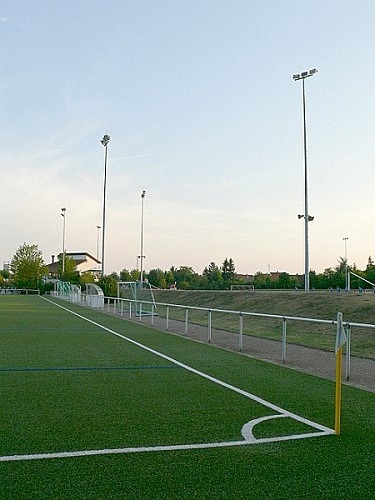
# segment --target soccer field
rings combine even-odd
[[[37,296],[2,296],[0,300],[0,346],[1,429],[0,440],[1,498],[318,498],[343,497],[370,498],[372,491],[371,465],[373,458],[373,394],[343,386],[342,436],[332,436],[334,413],[333,383],[163,332],[88,309]],[[350,483],[341,479],[346,470],[352,479]]]

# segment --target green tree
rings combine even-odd
[[[45,264],[42,253],[36,244],[29,245],[25,243],[20,246],[13,257],[10,266],[10,272],[12,276],[12,281],[15,286],[19,288],[39,288],[41,279],[49,272]]]
[[[215,263],[216,262],[211,262],[208,267],[209,268],[206,267],[203,271],[203,276],[207,278],[209,289],[220,289],[222,286],[223,281],[222,274],[219,268]]]
[[[165,273],[166,287],[168,288],[175,283],[175,278],[173,270],[172,272],[173,267],[171,270],[167,271],[165,271]]]
[[[271,288],[271,282],[270,275],[259,271],[255,274],[254,279],[254,287],[260,289],[267,289]]]
[[[61,253],[58,258],[58,275],[60,280],[63,281],[69,282],[73,284],[80,284],[80,277],[79,273],[76,269],[76,264],[73,258],[65,255],[64,262],[64,273],[63,270],[63,254]]]
[[[131,275],[128,269],[125,268],[120,271],[120,281],[126,281],[124,282],[131,281],[132,281],[131,276]]]
[[[347,259],[340,257],[338,261],[338,263],[336,267],[335,268],[336,272],[343,273],[345,273],[347,265]]]
[[[309,276],[310,274],[310,284],[312,288],[319,289],[327,289],[331,287],[328,277],[323,273],[316,274],[316,272],[314,271],[310,271]]]
[[[165,274],[162,270],[158,268],[159,269],[153,269],[148,272],[147,277],[148,280],[150,284],[158,288],[162,288],[162,289],[166,288],[166,283]]]
[[[364,275],[365,278],[372,283],[375,283],[375,264],[371,257],[372,256],[369,256],[368,261]]]
[[[90,272],[85,272],[79,277],[81,288],[85,290],[86,284],[93,283],[95,282],[95,278],[94,273]]]
[[[234,261],[232,258],[228,259],[226,258],[223,263],[221,268],[223,284],[224,288],[229,288],[232,283],[233,285],[233,283],[235,279],[235,266]]]
[[[0,271],[0,286],[7,286],[9,281],[10,276],[10,272],[9,271],[4,269]]]
[[[10,277],[10,271],[6,269],[4,269],[0,271],[0,275],[4,280],[8,280]]]
[[[291,279],[289,274],[285,272],[281,272],[279,276],[278,283],[277,287],[281,289],[290,289],[292,286]]]
[[[372,258],[370,254],[368,258],[368,262],[366,268],[366,269],[370,268],[374,268],[375,267],[375,263]]]
[[[116,297],[117,295],[117,284],[119,280],[119,276],[114,272],[109,275],[105,275],[100,278],[98,282],[98,286],[103,290],[104,296],[109,297]]]
[[[192,268],[188,266],[182,266],[176,270],[176,269],[172,267],[170,272],[174,272],[174,282],[176,282],[177,288],[186,290],[189,289],[195,289],[198,281],[198,276]]]
[[[335,268],[334,270],[331,268],[326,268],[323,273],[325,276],[327,280],[327,287],[330,288],[336,289],[337,288],[345,288],[345,272],[340,271],[342,270],[342,261],[346,259],[341,259],[338,264]]]
[[[139,281],[140,279],[140,270],[136,269],[134,269],[130,271],[130,281]]]

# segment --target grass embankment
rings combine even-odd
[[[181,291],[155,290],[155,301],[160,302],[185,305],[189,306],[288,316],[319,319],[334,321],[337,317],[337,312],[343,312],[344,321],[371,324],[375,324],[375,294],[371,293],[360,294],[356,293],[317,291],[306,293],[299,291],[274,292],[270,291],[251,291],[244,292],[232,291]],[[334,348],[335,329],[334,325],[300,322],[288,322],[288,342],[331,350]],[[244,333],[277,340],[281,339],[281,320],[250,318],[245,318],[244,325]],[[371,358],[375,358],[375,329],[366,329],[355,327],[352,331],[352,354]],[[215,315],[213,327],[238,332],[238,319],[225,314]],[[198,324],[207,324],[207,313],[189,313],[189,320]],[[175,312],[176,318],[183,319],[184,312],[180,309],[179,313]]]

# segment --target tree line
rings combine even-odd
[[[193,267],[187,266],[182,266],[177,268],[173,266],[168,270],[163,270],[159,268],[153,269],[143,274],[143,279],[155,288],[166,289],[175,288],[181,290],[223,290],[230,289],[232,284],[241,283],[244,281],[236,278],[235,265],[232,258],[226,258],[220,267],[212,261],[203,271],[201,275],[194,271]],[[140,271],[136,269],[131,270],[123,269],[119,274],[115,273],[106,276],[100,277],[97,283],[102,289],[106,296],[117,296],[117,285],[118,281],[140,281]]]
[[[200,275],[190,266],[171,267],[168,271],[157,268],[144,273],[144,277],[152,286],[163,289],[174,288],[182,290],[228,290],[233,285],[249,285],[249,278],[236,274],[235,263],[232,258],[225,258],[221,265],[211,262]],[[37,288],[43,293],[53,289],[53,284],[47,278],[48,270],[38,246],[24,243],[18,249],[12,259],[9,270],[0,270],[0,287]],[[57,275],[60,280],[80,285],[84,289],[86,284],[95,282],[100,286],[106,296],[117,296],[117,281],[139,281],[141,272],[137,269],[129,270],[125,268],[118,273],[114,272],[97,279],[93,273],[87,272],[80,274],[76,269],[74,260],[65,256],[64,267],[60,254]],[[310,270],[310,288],[319,290],[328,289],[345,289],[346,283],[347,261],[340,256],[337,266],[333,268],[326,268],[321,274]],[[250,283],[257,289],[304,289],[303,275],[291,275],[287,272],[279,273],[276,280],[271,274],[256,272]],[[374,288],[367,282],[375,283],[375,263],[370,255],[365,270],[357,269],[355,264],[350,266],[350,270],[361,278],[355,277],[351,279],[351,289],[368,288]]]

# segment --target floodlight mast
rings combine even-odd
[[[345,290],[347,291],[351,290],[350,289],[349,272],[347,256],[347,242],[349,238],[350,237],[343,237],[342,240],[344,241],[345,251]]]
[[[101,275],[104,276],[105,258],[105,232],[106,210],[106,198],[107,168],[108,148],[108,144],[110,140],[110,136],[106,134],[101,140],[101,142],[105,149],[104,171],[103,194],[103,205],[102,228],[102,252],[101,259],[102,263],[101,268]]]
[[[140,267],[140,279],[141,287],[142,289],[143,279],[143,260],[145,257],[143,253],[144,251],[144,200],[146,193],[145,189],[144,191],[143,189],[141,196],[141,236]]]
[[[99,260],[99,239],[101,226],[98,225],[96,226],[97,230],[97,260]]]
[[[310,216],[308,212],[308,180],[307,157],[307,143],[306,120],[306,109],[305,86],[305,79],[314,75],[319,71],[315,68],[293,75],[293,80],[296,81],[302,80],[303,113],[303,131],[304,153],[304,215],[298,215],[298,218],[304,218],[305,222],[304,226],[305,230],[305,291],[308,292],[310,288],[309,281],[309,251],[308,228],[308,223],[314,219],[314,217]]]
[[[65,270],[65,242],[66,222],[66,208],[64,207],[62,208],[61,209],[61,215],[63,218],[63,234],[62,253],[62,273],[64,276]]]

